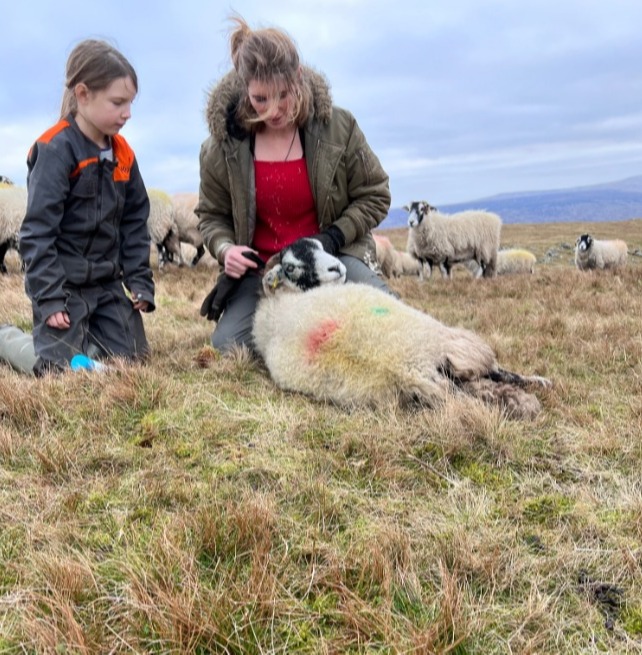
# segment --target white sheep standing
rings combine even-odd
[[[595,239],[589,234],[583,234],[576,240],[575,255],[575,264],[579,270],[608,269],[618,269],[626,266],[628,250],[627,245],[623,240],[599,240]]]
[[[264,297],[260,301],[254,318],[253,335],[255,348],[262,357],[273,380],[279,387],[343,406],[380,406],[385,403],[417,403],[430,407],[438,406],[459,390],[501,408],[512,418],[532,419],[542,410],[539,400],[523,388],[533,384],[549,387],[551,381],[537,376],[527,377],[501,369],[490,346],[470,330],[446,326],[432,317],[369,285],[352,283],[336,284],[345,282],[345,268],[341,262],[326,253],[314,239],[300,239],[267,262],[263,282]]]
[[[190,193],[179,193],[172,196],[172,200],[175,210],[175,218],[178,228],[179,240],[183,243],[191,244],[195,250],[195,254],[185,261],[190,261],[191,265],[195,266],[203,256],[206,251],[203,238],[198,228],[198,216],[193,212],[198,202],[198,194]]]
[[[158,189],[147,189],[150,202],[150,212],[148,222],[148,227],[151,243],[155,245],[158,251],[159,269],[164,267],[168,262],[176,261],[180,267],[183,263],[177,223],[175,217],[175,209],[171,197],[163,191]]]
[[[408,234],[407,251],[431,270],[433,265],[438,265],[444,278],[450,278],[452,265],[456,263],[473,259],[478,263],[479,271],[475,277],[495,277],[497,254],[500,245],[501,220],[497,214],[482,210],[469,210],[448,215],[440,212],[424,201],[414,201],[403,208],[409,212],[408,221],[409,229]]]
[[[0,273],[4,274],[8,272],[4,261],[6,253],[10,249],[18,250],[18,236],[21,224],[26,213],[27,201],[27,192],[26,188],[14,185],[9,182],[0,182]]]
[[[421,263],[415,258],[411,256],[406,252],[402,252],[397,250],[392,243],[389,238],[379,234],[372,234],[375,242],[376,260],[383,276],[387,278],[392,278],[407,275],[412,275],[419,276],[421,272]]]

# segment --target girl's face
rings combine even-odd
[[[282,81],[272,84],[255,80],[251,80],[248,85],[248,94],[250,102],[259,117],[265,124],[267,128],[277,130],[291,127],[293,120],[294,99],[285,82]]]
[[[115,79],[104,89],[96,91],[90,91],[85,84],[78,84],[75,89],[78,108],[76,116],[76,120],[82,132],[91,140],[103,147],[108,145],[108,138],[118,133],[124,126],[131,116],[131,106],[136,94],[136,90],[132,79],[128,76]]]

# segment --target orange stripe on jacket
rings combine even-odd
[[[131,170],[134,162],[135,156],[133,151],[125,139],[119,135],[114,135],[113,140],[113,152],[117,165],[114,170],[113,177],[114,181],[129,181]]]
[[[56,124],[50,128],[37,139],[37,142],[48,143],[59,133],[63,130],[69,127],[69,122],[63,119]]]
[[[36,141],[36,143],[48,143],[59,133],[68,127],[69,127],[69,122],[63,119],[58,122],[58,123],[51,127],[39,137]],[[32,154],[33,148],[33,144],[28,153],[28,158],[30,158]]]
[[[73,178],[79,175],[83,169],[89,165],[98,163],[98,157],[92,157],[94,158],[89,158],[80,162],[77,166],[72,172],[69,177]]]

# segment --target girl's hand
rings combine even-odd
[[[70,326],[70,319],[68,313],[64,312],[57,312],[49,316],[46,320],[46,324],[50,327],[55,329],[64,330],[68,329]]]
[[[255,253],[258,257],[258,253],[247,246],[233,245],[225,252],[224,259],[224,272],[230,277],[236,279],[240,278],[249,269],[255,269],[258,267],[257,263],[245,257],[243,253],[249,251]]]
[[[133,308],[138,311],[147,312],[149,308],[149,302],[141,299],[141,294],[136,293],[132,291],[132,296]]]

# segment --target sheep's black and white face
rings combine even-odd
[[[593,242],[593,238],[588,234],[584,234],[577,238],[576,245],[577,250],[583,252],[589,250]]]
[[[326,252],[322,247],[319,241],[311,238],[300,239],[281,251],[278,262],[273,266],[268,262],[263,280],[263,286],[266,293],[274,293],[277,288],[298,291],[305,291],[329,283],[345,283],[346,269],[340,260]]]
[[[431,211],[435,211],[437,209],[425,201],[414,201],[404,207],[404,209],[409,212],[407,222],[410,227],[417,227],[422,221],[425,216]]]

